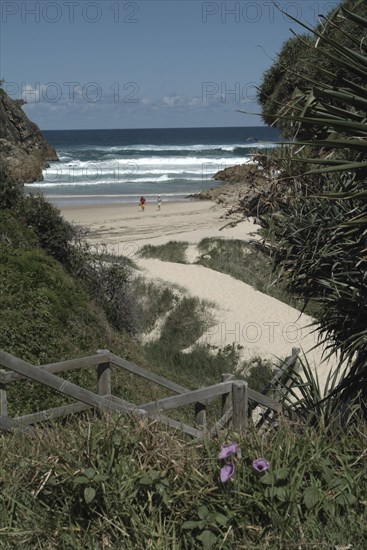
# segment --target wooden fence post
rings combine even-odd
[[[111,365],[109,361],[105,363],[101,363],[97,368],[98,386],[98,395],[111,395]],[[99,349],[101,350],[97,350],[97,354],[103,355],[106,354],[110,354],[109,350],[103,349]]]
[[[0,383],[0,415],[2,416],[6,416],[8,415],[8,411],[7,402],[8,404],[7,395],[7,384]],[[5,373],[6,371],[2,369],[1,368],[0,372]]]
[[[228,412],[232,405],[232,396],[231,392],[228,393],[223,395],[222,398],[222,406],[221,417],[222,417]],[[224,382],[234,379],[234,374],[224,373],[221,377],[221,381]]]
[[[247,382],[237,380],[233,382],[232,389],[233,411],[233,426],[234,430],[240,432],[245,430],[248,426],[248,386]]]
[[[206,410],[206,406],[205,404],[200,402],[196,402],[195,405],[195,422],[198,429],[206,430],[207,426]]]

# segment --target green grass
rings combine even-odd
[[[90,310],[88,315],[88,300],[86,295],[70,276],[65,273],[59,264],[39,250],[14,249],[9,247],[1,247],[1,282],[0,303],[2,313],[1,317],[0,346],[11,353],[18,354],[25,359],[36,359],[41,363],[46,361],[50,358],[65,353],[65,342],[74,328],[74,352],[76,347],[82,346],[83,332],[87,330],[92,317]]]
[[[135,342],[124,333],[113,330],[109,324],[102,310],[96,307],[78,282],[65,272],[59,263],[39,249],[26,249],[0,246],[1,261],[0,274],[0,348],[12,354],[35,364],[40,364],[93,354],[100,348],[109,348],[117,353],[135,360],[146,365],[143,354]],[[68,401],[56,393],[24,380],[9,385],[9,414],[33,412],[42,408],[59,405]],[[65,378],[81,384],[92,390],[96,389],[96,372],[92,370],[64,373]]]
[[[132,321],[135,310],[129,287],[130,264],[123,258],[111,258],[91,254],[90,248],[83,239],[84,231],[77,229],[66,222],[55,207],[51,206],[42,196],[25,197],[19,186],[12,188],[2,183],[0,187],[1,216],[0,222],[0,348],[36,365],[94,354],[98,348],[106,348],[127,359],[149,368],[143,351],[137,340],[129,335],[124,327]],[[23,379],[8,386],[9,415],[25,414],[70,402],[55,392]],[[120,372],[116,372],[115,387],[124,387],[130,395],[134,393],[151,394],[153,388],[147,382],[127,377]],[[92,391],[96,390],[96,368],[66,372],[63,377]],[[117,260],[111,267],[108,263],[109,259]]]
[[[196,263],[219,272],[225,273],[250,285],[257,290],[301,310],[303,306],[303,301],[295,296],[287,292],[285,285],[277,280],[277,275],[273,271],[273,263],[272,258],[253,243],[248,243],[241,240],[226,240],[214,238],[205,238],[198,245],[200,256]],[[310,303],[304,312],[310,315],[314,315],[318,312],[314,304]]]
[[[88,549],[93,548],[121,548],[132,550],[137,548],[189,550],[207,548],[233,550],[282,550],[286,548],[312,549],[344,547],[364,548],[367,535],[366,508],[367,482],[367,464],[362,455],[367,435],[365,426],[349,430],[330,440],[317,429],[294,427],[281,423],[279,429],[264,437],[257,434],[251,429],[242,437],[235,433],[224,434],[217,440],[200,442],[182,438],[153,424],[127,417],[98,416],[87,419],[71,420],[66,426],[52,425],[39,431],[34,439],[19,434],[0,436],[1,489],[0,510],[0,546],[5,549],[60,548]],[[220,462],[217,458],[221,443],[236,442],[243,458],[233,457],[236,469],[232,480],[224,485],[219,482]],[[270,471],[260,476],[251,467],[252,461],[261,456],[270,463]],[[213,540],[212,546],[203,546],[202,538]]]
[[[82,415],[39,427],[33,439],[20,434],[0,434],[0,547],[32,549],[70,548],[183,549],[209,548],[238,549],[328,548],[351,544],[356,548],[364,548],[367,532],[367,468],[363,452],[367,436],[365,423],[326,438],[325,430],[300,424],[286,425],[281,422],[277,430],[261,437],[250,429],[244,436],[223,432],[216,441],[193,441],[163,429],[156,423],[149,423],[127,416]],[[212,322],[208,304],[138,278],[130,283],[140,300],[141,324],[149,331],[163,314],[165,318],[159,338],[145,345],[109,324],[104,310],[94,303],[81,280],[55,260],[56,253],[65,258],[68,266],[82,265],[69,247],[68,231],[59,219],[60,235],[50,233],[45,252],[40,245],[39,236],[22,217],[7,209],[0,222],[0,311],[0,347],[35,364],[39,364],[94,353],[99,348],[108,348],[113,352],[191,388],[195,388],[219,382],[223,372],[233,372],[239,362],[239,349],[234,346],[219,349],[194,343]],[[68,401],[44,388],[23,380],[9,386],[9,410],[11,414],[32,412]],[[154,400],[170,393],[114,367],[113,392],[137,403]],[[218,482],[219,466],[217,456],[221,443],[237,442],[242,452],[242,459],[236,458],[236,471],[233,481],[224,486]],[[250,255],[226,241],[222,259],[216,257],[217,242],[202,244],[202,254],[225,271],[230,265],[247,261]],[[65,377],[93,391],[96,387],[96,369],[65,373]],[[269,473],[260,477],[251,468],[252,459],[265,457],[270,463]],[[250,372],[261,385],[270,372],[261,364]],[[193,407],[175,411],[174,418],[193,422]],[[209,422],[219,415],[219,400],[209,406]],[[113,290],[125,273],[118,270],[109,287]],[[256,278],[266,269],[253,258]],[[45,224],[54,211],[50,208],[41,220]],[[31,203],[34,218],[39,205]]]
[[[253,245],[239,240],[225,240],[213,238],[202,239],[198,246],[201,257],[197,260],[199,264],[219,272],[225,273],[250,285],[261,292],[285,300],[285,291],[274,286],[275,277],[272,273],[272,263],[271,258],[255,249]]]
[[[149,281],[141,276],[137,276],[132,279],[131,286],[131,290],[136,302],[137,321],[140,332],[148,332],[152,330],[156,322],[178,303],[180,291],[173,286],[169,286],[161,283]]]
[[[317,316],[318,305],[310,301],[304,309],[304,301],[288,292],[284,283],[279,282],[276,273],[273,268],[273,260],[268,254],[261,250],[258,245],[240,240],[227,240],[215,238],[205,238],[197,245],[200,256],[196,263],[217,271],[227,274],[250,285],[260,292],[264,293],[307,313],[312,316]],[[165,244],[157,246],[147,245],[142,248],[140,255],[145,258],[155,258],[165,261],[179,263],[187,263],[186,258],[187,242],[171,241]]]
[[[156,258],[165,261],[179,263],[187,263],[186,258],[186,252],[189,242],[174,241],[170,241],[163,245],[156,246],[150,245],[146,245],[141,249],[139,253],[141,257],[146,258]]]
[[[273,377],[274,362],[268,359],[261,358],[260,356],[256,356],[251,359],[243,362],[235,368],[235,373],[236,377],[247,381],[250,388],[261,393]]]
[[[196,298],[183,296],[176,306],[170,312],[162,325],[159,337],[155,340],[145,344],[144,349],[147,359],[155,371],[179,383],[193,387],[198,387],[203,384],[208,385],[216,377],[215,382],[219,382],[215,356],[207,345],[195,347],[192,351],[184,353],[184,349],[194,345],[199,338],[211,325],[213,320],[208,311],[208,304]]]
[[[185,294],[184,290],[178,287],[144,279],[144,277],[138,276],[132,280],[132,290],[137,303],[138,315],[138,323],[142,332],[149,333],[155,326],[157,321],[161,321],[161,325],[154,338],[141,345],[146,361],[153,370],[179,383],[192,387],[219,382],[221,373],[227,371],[229,367],[232,373],[234,354],[230,345],[224,350],[218,350],[212,346],[202,345],[193,345],[208,328],[213,324],[214,320],[210,309],[213,304]],[[193,346],[192,351],[183,353],[183,349]],[[223,360],[231,355],[231,367],[228,360]]]

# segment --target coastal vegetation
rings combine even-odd
[[[163,245],[159,246],[149,245],[145,245],[142,249],[140,253],[141,257],[146,258],[156,258],[162,261],[168,261],[178,263],[186,263],[186,250],[188,246],[188,243],[183,241],[170,241]]]
[[[196,342],[214,323],[214,304],[189,296],[183,289],[157,282],[150,282],[139,276],[133,279],[132,287],[136,300],[136,309],[138,313],[140,338],[146,358],[154,372],[173,379],[177,383],[192,389],[203,386],[218,383],[224,373],[235,374],[237,378],[251,382],[253,389],[262,390],[273,375],[273,365],[270,361],[258,358],[247,361],[241,360],[241,345],[227,345],[222,347]]]
[[[180,289],[148,282],[134,272],[130,261],[118,256],[109,257],[103,249],[95,253],[85,239],[85,230],[66,222],[55,207],[48,203],[42,195],[26,195],[19,185],[3,184],[0,190],[2,213],[0,224],[1,282],[0,303],[2,314],[1,318],[0,347],[6,351],[36,364],[41,364],[95,353],[97,349],[107,348],[143,366],[147,366],[179,383],[192,387],[219,382],[222,372],[233,372],[240,359],[232,348],[223,350],[204,345],[194,346],[195,342],[212,323],[211,305],[186,295]],[[9,390],[9,411],[11,415],[28,413],[67,402],[65,398],[29,382],[22,381],[12,384]],[[158,393],[151,394],[149,387],[119,372],[115,377],[116,387],[123,397],[134,400],[150,400],[158,397]],[[65,378],[94,391],[96,384],[95,375],[87,370],[65,373]],[[143,333],[150,336],[146,341],[142,340]],[[182,352],[191,346],[190,351]]]
[[[192,441],[130,416],[83,415],[37,428],[32,439],[20,433],[0,434],[1,489],[0,510],[0,545],[4,548],[100,548],[203,549],[364,548],[367,535],[367,501],[366,424],[362,416],[366,384],[366,135],[366,103],[360,78],[366,76],[366,45],[353,39],[351,49],[323,33],[318,44],[326,41],[339,70],[337,83],[331,84],[321,79],[317,85],[306,81],[293,107],[293,124],[300,128],[299,136],[319,128],[311,142],[291,145],[290,152],[263,159],[264,169],[280,172],[273,187],[278,187],[271,216],[264,213],[260,219],[284,286],[307,302],[316,299],[321,327],[333,351],[339,351],[352,367],[343,381],[324,402],[305,362],[300,364],[308,376],[305,381],[293,376],[299,401],[284,404],[287,420],[280,418],[271,431],[249,429],[246,435],[225,431],[214,440]],[[193,344],[211,322],[208,304],[183,294],[180,289],[152,284],[133,276],[131,263],[119,257],[113,261],[92,252],[81,229],[67,223],[42,196],[25,196],[21,189],[3,179],[0,189],[0,308],[0,348],[37,364],[89,354],[101,346],[191,387],[218,381],[221,372],[233,372],[238,365],[238,349],[231,346],[219,350]],[[238,257],[252,262],[246,276],[270,289],[269,256],[265,267],[257,250],[235,242],[205,240],[200,244],[201,264],[235,274]],[[56,396],[21,380],[10,397],[11,414],[59,404]],[[136,401],[161,397],[142,382],[134,383],[129,376],[119,376],[115,393]],[[230,481],[219,481],[223,444],[231,442],[235,469]],[[346,19],[366,29],[366,18],[344,9],[332,17]],[[96,381],[85,371],[68,375],[76,382],[91,389]],[[171,259],[178,250],[171,245],[155,257]],[[254,364],[261,368],[262,384],[270,374],[268,364]],[[151,333],[160,328],[146,343],[139,339],[142,332]],[[284,184],[288,199],[277,201]],[[186,244],[180,248],[179,257],[185,259]],[[255,385],[253,368],[248,383]],[[339,104],[332,103],[337,92]]]
[[[327,340],[330,352],[339,352],[342,359],[350,363],[350,370],[334,392],[344,402],[361,397],[363,406],[366,395],[366,287],[365,280],[367,268],[365,251],[366,219],[366,161],[367,155],[366,98],[367,64],[366,47],[363,37],[367,24],[365,2],[343,2],[324,23],[324,30],[316,29],[317,46],[321,67],[324,59],[333,60],[335,79],[330,83],[324,70],[317,83],[311,76],[297,93],[297,101],[291,101],[291,113],[279,117],[293,123],[297,137],[304,129],[313,131],[310,139],[292,142],[288,147],[295,173],[287,174],[280,159],[268,157],[265,164],[279,170],[273,186],[288,188],[289,200],[278,201],[275,214],[263,217],[262,221],[267,233],[268,241],[273,245],[275,261],[289,290],[298,293],[305,301],[314,300],[318,305],[320,328],[323,339]],[[326,30],[342,27],[345,40],[338,41]],[[356,25],[360,31],[352,33],[350,29]]]
[[[355,84],[362,87],[366,84],[363,73],[356,74],[352,66],[341,62],[335,54],[335,44],[358,51],[359,44],[363,43],[364,29],[357,17],[364,17],[366,13],[365,2],[353,0],[342,0],[341,5],[348,11],[352,10],[357,18],[345,17],[334,5],[329,13],[320,15],[319,23],[311,34],[307,28],[304,34],[293,33],[292,37],[285,42],[273,63],[263,76],[262,81],[258,89],[257,98],[262,110],[262,117],[265,123],[279,128],[284,137],[292,138],[296,135],[300,139],[313,137],[314,133],[322,132],[321,126],[299,125],[291,117],[299,111],[303,89],[311,84],[321,83],[331,87],[342,86],[345,80],[352,78]],[[335,97],[329,100],[331,105],[338,106],[339,98]]]
[[[1,520],[0,543],[3,548],[110,548],[191,549],[210,548],[263,550],[291,548],[309,549],[364,548],[367,534],[366,510],[367,474],[365,457],[361,450],[365,448],[367,434],[364,425],[326,438],[323,430],[295,424],[292,428],[284,423],[265,437],[251,430],[244,437],[234,433],[228,434],[229,439],[190,441],[162,430],[156,425],[125,416],[92,417],[75,419],[65,425],[55,424],[38,431],[36,438],[28,438],[23,435],[0,436],[1,484],[0,516]],[[239,454],[234,455],[235,473],[228,483],[220,483],[219,476],[221,463],[218,459],[222,443],[234,441]],[[268,471],[260,472],[254,468],[253,461],[264,458],[269,465]]]
[[[295,294],[288,291],[285,283],[279,280],[272,266],[271,249],[258,240],[247,242],[237,239],[205,238],[198,243],[196,256],[194,263],[231,276],[246,283],[256,289],[312,316],[317,316],[317,308],[311,299],[305,308],[304,301]],[[162,245],[145,245],[142,249],[140,255],[145,258],[157,258],[164,261],[183,263],[188,263],[187,254],[188,243],[179,241],[171,241]]]
[[[95,353],[97,349],[108,347],[141,364],[145,364],[145,359],[138,345],[129,333],[130,317],[125,319],[126,310],[131,302],[120,304],[108,299],[111,288],[123,285],[121,296],[125,296],[128,285],[128,271],[124,267],[124,277],[121,273],[107,282],[105,278],[106,271],[100,272],[88,245],[81,237],[82,230],[65,222],[57,210],[41,196],[27,196],[18,184],[11,186],[3,184],[0,189],[1,218],[0,223],[0,255],[1,259],[0,296],[0,347],[8,352],[37,364]],[[30,412],[40,407],[61,405],[62,398],[33,384],[22,381],[13,384],[10,390],[9,404],[11,413]],[[76,382],[93,388],[96,380],[86,371],[65,374]]]

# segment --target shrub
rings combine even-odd
[[[14,248],[36,248],[38,243],[38,238],[34,231],[26,225],[22,219],[17,216],[15,210],[4,210],[1,212],[0,223],[0,243],[5,246]]]
[[[151,331],[154,327],[156,322],[164,316],[174,305],[178,300],[177,292],[170,286],[146,280],[142,277],[134,277],[131,282],[131,291],[134,297],[135,303],[138,328],[140,332],[146,332]]]
[[[97,304],[101,306],[105,312],[108,319],[112,326],[118,330],[125,330],[131,334],[137,332],[138,325],[135,299],[132,292],[130,279],[131,277],[131,269],[128,264],[118,263],[111,264],[99,260],[98,256],[94,256],[94,260],[89,269],[83,278],[84,283],[89,292]]]
[[[82,239],[81,230],[65,221],[57,208],[47,201],[43,195],[39,194],[32,194],[27,196],[19,203],[17,208],[20,215],[28,226],[32,228],[38,238],[39,244],[41,248],[58,261],[69,271],[78,274],[82,269],[89,252],[89,248],[85,241]]]
[[[22,198],[24,193],[22,184],[9,182],[6,174],[5,169],[0,164],[0,210],[3,210],[12,208],[18,204]]]
[[[271,361],[257,356],[239,366],[236,370],[236,374],[239,373],[243,373],[244,379],[248,382],[248,386],[255,391],[262,392],[273,376],[273,365]]]
[[[178,263],[186,263],[186,250],[188,246],[188,242],[174,241],[170,241],[167,243],[162,245],[156,246],[150,245],[146,245],[142,248],[140,252],[140,256],[144,258],[157,258],[163,261],[173,262]]]

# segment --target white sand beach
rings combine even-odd
[[[246,359],[258,355],[270,358],[283,358],[290,355],[293,347],[299,348],[306,353],[309,361],[317,371],[321,386],[323,386],[330,369],[336,366],[336,358],[332,357],[327,363],[322,361],[323,348],[312,349],[317,342],[318,332],[311,326],[312,318],[232,277],[199,265],[164,262],[156,259],[142,259],[137,256],[138,249],[145,244],[163,244],[171,239],[190,242],[188,262],[195,261],[195,245],[206,237],[247,240],[260,238],[257,234],[258,227],[250,220],[244,220],[234,227],[227,226],[230,220],[224,219],[225,209],[209,201],[166,202],[159,212],[154,204],[148,204],[144,212],[140,211],[137,205],[71,206],[60,209],[67,220],[81,224],[90,228],[90,242],[96,245],[106,245],[108,252],[129,256],[134,259],[146,278],[160,280],[183,287],[192,295],[215,303],[215,325],[199,339],[220,347],[235,343],[243,346],[242,357]]]
[[[192,201],[182,202],[165,202],[159,211],[154,203],[147,203],[143,213],[138,205],[124,204],[81,206],[67,206],[61,208],[62,214],[67,220],[90,228],[89,241],[94,244],[106,244],[111,251],[123,244],[119,254],[126,254],[130,249],[130,253],[148,243],[153,244],[162,244],[170,240],[183,240],[193,243],[199,242],[202,238],[215,236],[226,238],[243,238],[245,229],[247,239],[250,235],[254,236],[257,229],[252,222],[247,222],[240,228],[220,229],[230,221],[221,218],[225,213],[225,209],[210,201]]]

